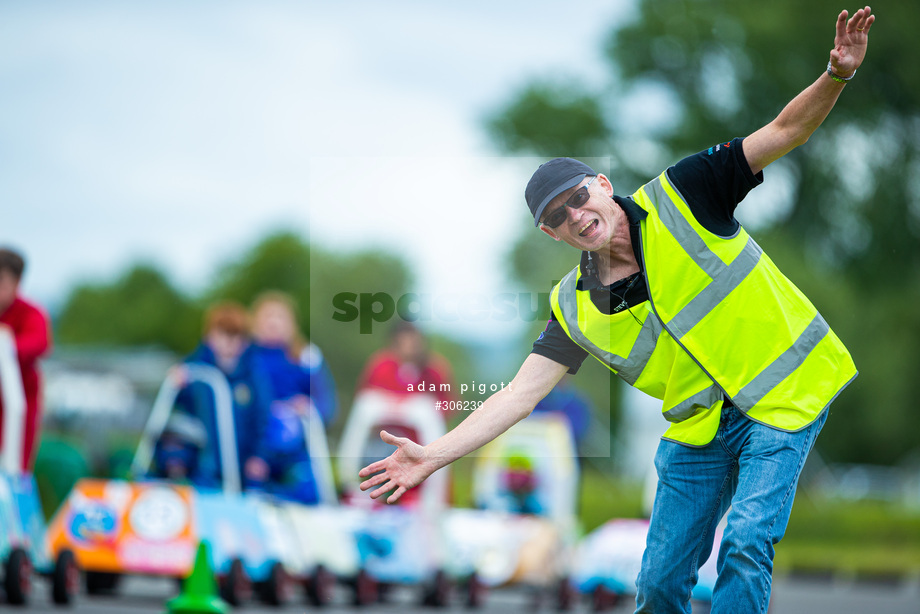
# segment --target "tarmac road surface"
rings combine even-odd
[[[920,578],[875,583],[828,579],[779,578],[775,581],[770,613],[776,614],[920,614]],[[55,607],[51,602],[49,585],[42,579],[36,580],[30,604],[26,608],[10,606],[0,599],[0,612],[15,611],[32,614],[68,613],[89,614],[161,614],[166,612],[165,602],[176,593],[176,585],[172,580],[141,578],[125,578],[117,595],[95,596],[80,595],[73,606],[66,608]],[[447,611],[468,613],[474,611],[465,607],[460,596],[454,597],[455,604],[446,609],[425,608],[418,605],[418,591],[407,587],[395,589],[385,603],[370,607],[359,608],[352,606],[350,590],[340,586],[335,602],[322,609],[329,614],[406,614],[407,609],[419,612]],[[515,589],[492,591],[479,613],[484,614],[507,614],[511,612],[555,612],[551,602],[539,607],[531,592]],[[321,609],[307,606],[298,594],[297,601],[280,608],[251,603],[236,609],[241,613],[252,614],[304,613]],[[612,614],[630,614],[635,604],[630,597],[605,612]],[[590,601],[586,599],[571,610],[577,614],[592,612]],[[694,614],[707,611],[705,607],[694,607]]]

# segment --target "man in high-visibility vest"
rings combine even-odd
[[[728,512],[717,564],[719,572],[712,599],[712,612],[766,612],[769,602],[774,546],[785,532],[800,471],[827,416],[829,405],[857,374],[849,353],[808,299],[778,269],[734,218],[735,207],[762,179],[763,168],[806,141],[826,117],[865,56],[869,30],[875,18],[867,6],[849,18],[845,10],[837,17],[835,42],[826,70],[770,123],[745,138],[719,144],[675,164],[627,198],[615,196],[610,179],[577,160],[559,157],[539,167],[524,192],[536,225],[547,234],[582,251],[582,261],[551,291],[553,317],[508,389],[496,393],[455,429],[426,447],[382,432],[383,440],[398,447],[392,455],[361,470],[373,498],[391,491],[392,502],[433,472],[490,441],[528,414],[566,372],[574,372],[589,353],[627,382],[661,400],[663,415],[671,424],[662,439],[655,459],[659,482],[641,571],[637,580],[637,612],[687,612],[699,568],[709,558],[717,523]]]

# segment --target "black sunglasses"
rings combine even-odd
[[[579,209],[589,201],[590,195],[587,189],[598,176],[594,176],[586,184],[582,186],[561,206],[545,217],[541,224],[551,229],[559,227],[566,220],[566,207],[570,207],[574,209]]]

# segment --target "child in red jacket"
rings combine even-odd
[[[40,428],[41,384],[38,360],[50,350],[52,344],[49,318],[42,309],[22,299],[18,292],[25,264],[21,255],[10,249],[0,248],[0,329],[6,329],[11,332],[15,342],[23,383],[26,405],[22,462],[23,471],[31,471],[34,465],[38,437]],[[2,444],[3,412],[2,397],[0,397],[0,444]]]

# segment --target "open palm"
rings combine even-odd
[[[387,499],[387,503],[394,503],[409,489],[415,487],[427,478],[434,471],[425,448],[405,437],[397,437],[384,430],[379,434],[385,443],[398,446],[396,450],[388,457],[370,464],[359,471],[359,476],[367,479],[360,484],[360,489],[364,491],[375,488],[369,495],[375,499],[395,489]]]
[[[875,16],[871,14],[871,8],[867,6],[855,12],[851,19],[847,20],[848,13],[845,9],[839,14],[836,24],[836,34],[834,44],[834,48],[831,52],[831,62],[835,73],[844,77],[852,75],[862,62],[866,53],[869,29],[875,20]]]

